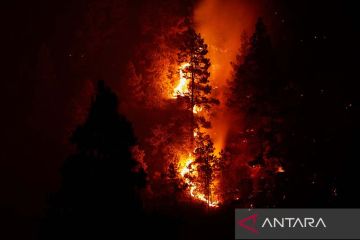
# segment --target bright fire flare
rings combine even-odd
[[[195,177],[198,176],[198,173],[195,165],[193,164],[195,160],[191,154],[188,154],[190,155],[186,158],[181,159],[179,163],[179,172],[182,178],[189,187],[189,192],[192,197],[198,200],[205,202],[210,207],[218,207],[219,205],[219,201],[215,200],[214,201],[210,200],[209,202],[205,195],[197,190],[198,186],[194,182],[190,180],[191,177]]]
[[[184,71],[186,68],[190,66],[190,63],[183,63],[179,68],[179,84],[175,88],[173,94],[173,98],[177,98],[179,96],[184,96],[189,93],[188,84],[189,86],[189,81],[186,77],[186,73]]]
[[[188,186],[189,188],[189,192],[190,196],[196,199],[206,203],[210,207],[218,207],[220,202],[221,201],[215,200],[208,200],[205,194],[200,191],[200,187],[192,179],[198,177],[198,172],[196,166],[194,157],[189,153],[188,157],[184,157],[180,158],[178,165],[179,173],[181,177]],[[187,96],[190,93],[189,88],[189,80],[186,75],[187,73],[185,72],[186,68],[190,66],[190,63],[182,63],[179,68],[179,83],[174,89],[172,96],[174,98]],[[194,105],[192,110],[193,114],[198,114],[203,110],[201,106]],[[193,134],[194,138],[198,137],[198,133],[199,129],[193,129]],[[214,183],[211,189],[215,189],[218,183]]]
[[[202,107],[195,105],[194,105],[193,109],[193,113],[196,114],[202,111]]]

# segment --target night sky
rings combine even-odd
[[[69,134],[82,120],[87,110],[92,91],[92,82],[104,78],[118,94],[120,99],[127,97],[122,80],[127,62],[138,44],[146,40],[139,37],[144,14],[149,5],[166,4],[162,1],[116,1],[15,1],[3,5],[1,12],[3,48],[2,54],[3,66],[1,105],[0,198],[0,220],[1,224],[0,237],[5,232],[6,239],[34,239],[39,220],[44,214],[49,193],[57,191],[60,181],[59,169],[72,148],[68,143]],[[298,145],[290,143],[288,150],[293,157],[290,165],[294,175],[300,174],[312,184],[320,184],[322,189],[326,185],[334,198],[324,197],[325,201],[304,197],[307,206],[329,206],[328,202],[335,202],[337,207],[359,207],[355,195],[358,188],[358,173],[359,93],[359,25],[356,1],[301,0],[297,1],[256,1],[260,10],[253,14],[263,16],[272,39],[280,71],[284,74],[290,94],[296,96],[297,102],[292,111],[294,134]],[[298,191],[311,195],[311,191],[299,183]]]

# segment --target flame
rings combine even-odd
[[[278,166],[277,170],[276,171],[277,173],[281,173],[285,172],[284,168],[282,166]]]
[[[196,128],[193,130],[193,135],[195,139],[198,135],[198,132],[199,130],[200,129]]]
[[[217,198],[217,196],[212,196],[216,200],[207,199],[206,195],[199,190],[200,188],[197,183],[192,180],[198,177],[198,173],[194,158],[191,153],[186,157],[181,157],[178,164],[179,168],[179,175],[184,181],[187,185],[189,189],[189,193],[191,197],[198,200],[206,203],[210,207],[218,207],[220,202]],[[190,66],[190,63],[185,63],[180,64],[179,71],[179,83],[174,89],[172,96],[172,98],[176,98],[185,96],[189,94],[189,81],[190,81],[187,77],[186,68]],[[194,105],[192,110],[193,114],[198,114],[204,109],[200,106]],[[198,137],[198,133],[199,129],[195,128],[193,131],[193,136],[194,138]],[[212,192],[217,188],[218,182],[214,182],[211,187]]]
[[[188,157],[182,158],[180,159],[179,164],[179,171],[180,175],[185,182],[189,187],[189,192],[190,196],[196,199],[206,203],[210,207],[219,207],[219,200],[210,200],[209,202],[204,193],[198,191],[198,187],[196,183],[191,180],[191,178],[195,178],[199,175],[198,174],[195,164],[194,165],[195,160],[191,153],[190,155],[189,153]],[[217,183],[216,184],[212,187],[216,187]]]
[[[179,83],[175,88],[172,96],[173,98],[177,98],[179,96],[184,96],[188,94],[189,92],[188,86],[189,84],[189,80],[186,76],[186,72],[183,72],[187,69],[186,68],[190,66],[190,63],[183,63],[179,68]]]
[[[195,105],[194,105],[193,109],[193,113],[196,114],[202,111],[202,107]]]

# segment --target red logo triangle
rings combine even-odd
[[[257,229],[255,228],[256,226],[257,214],[254,214],[250,216],[245,218],[238,221],[239,226],[240,226],[253,233],[257,234],[259,233]],[[252,221],[252,226],[249,226],[244,223],[248,222],[249,221]]]

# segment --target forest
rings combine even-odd
[[[11,183],[3,192],[3,201],[6,211],[4,219],[8,219],[8,233],[21,239],[111,239],[120,238],[143,239],[234,239],[234,208],[325,208],[356,207],[358,203],[354,181],[357,160],[358,104],[356,59],[359,52],[353,11],[349,4],[326,3],[329,8],[319,16],[326,1],[296,1],[289,3],[279,0],[266,1],[232,0],[179,0],[91,1],[23,4],[19,11],[19,25],[24,24],[23,31],[12,39],[20,48],[7,60],[16,62],[16,79],[8,82],[4,91],[4,103],[13,98],[8,116],[19,116],[16,121],[6,119],[4,159],[13,159],[4,166],[3,183]],[[339,7],[341,18],[332,18]],[[23,227],[28,231],[14,231]],[[28,40],[23,46],[21,39]],[[16,93],[19,97],[9,96]]]

